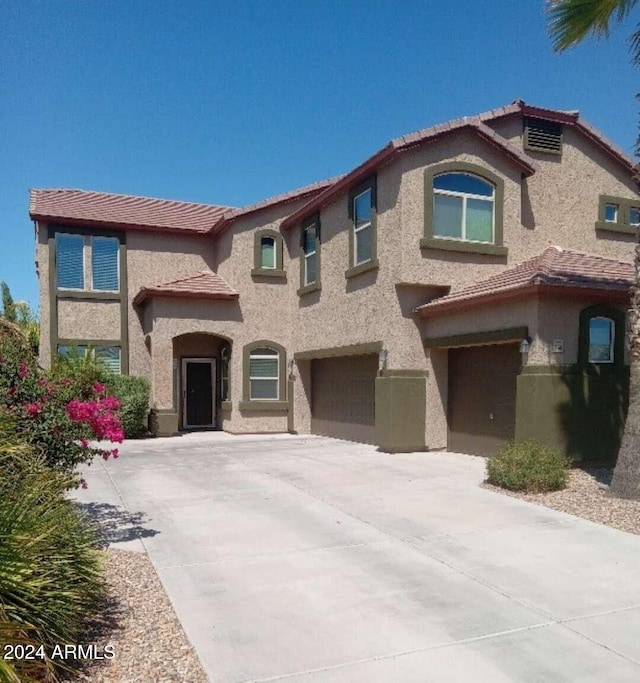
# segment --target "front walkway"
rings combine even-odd
[[[484,473],[483,459],[454,454],[382,454],[370,446],[316,437],[268,436],[232,436],[214,433],[126,443],[120,460],[94,464],[86,474],[90,489],[77,493],[81,501],[116,511],[123,506],[135,516],[141,538],[131,541],[127,532],[116,537],[124,548],[146,549],[212,681],[219,683],[254,681],[437,683],[531,681],[614,683],[640,680],[640,538],[480,488]]]

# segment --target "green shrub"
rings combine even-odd
[[[121,424],[126,437],[134,437],[147,430],[147,416],[149,408],[150,386],[147,378],[136,376],[111,374],[105,381],[108,393],[115,396],[121,402],[120,415]]]
[[[520,442],[511,441],[487,461],[488,483],[511,490],[535,493],[540,492],[559,490],[565,487],[568,476],[569,460],[550,447],[531,440]]]
[[[100,610],[104,594],[100,555],[93,530],[78,513],[73,503],[64,496],[72,476],[49,469],[43,458],[28,447],[18,443],[14,427],[7,414],[0,411],[0,630],[2,642],[44,645],[45,653],[51,653],[54,644],[81,642],[88,620]],[[0,669],[0,680],[41,681],[50,679],[59,662],[35,660],[37,662],[15,661]]]

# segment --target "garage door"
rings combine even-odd
[[[518,344],[504,344],[449,349],[449,451],[483,455],[490,455],[515,436],[516,379],[522,367]]]
[[[349,356],[312,360],[311,365],[312,398],[311,405],[311,427],[312,433],[368,443],[374,443],[375,396],[375,380],[378,369],[378,354],[368,354],[367,355]]]

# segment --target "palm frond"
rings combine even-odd
[[[563,51],[577,44],[590,34],[597,38],[608,36],[610,27],[612,23],[618,24],[626,18],[638,3],[638,0],[548,0],[547,9],[549,17],[549,30],[555,51]]]

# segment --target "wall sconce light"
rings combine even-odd
[[[385,348],[380,351],[379,358],[379,372],[381,373],[386,367],[388,352]]]
[[[523,339],[522,340],[520,344],[519,350],[522,355],[526,355],[529,352],[532,339],[530,339],[532,338],[528,336]]]

